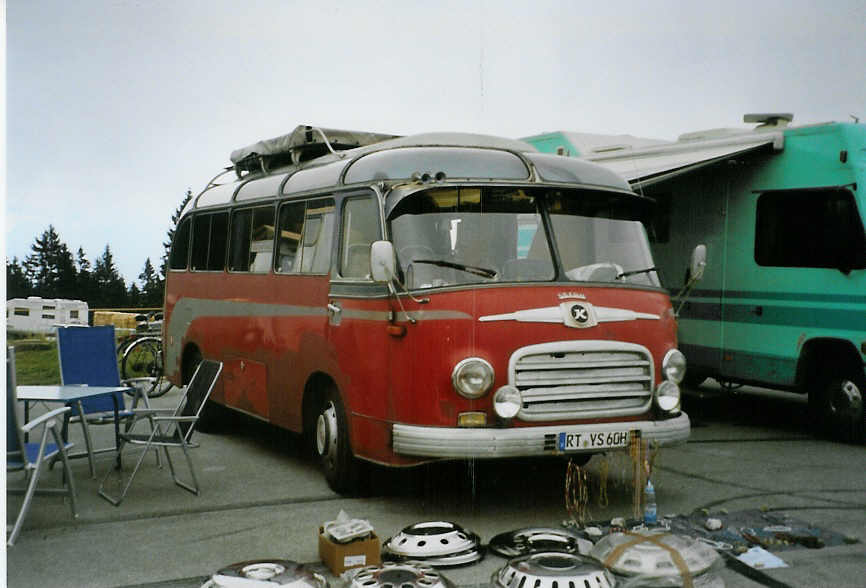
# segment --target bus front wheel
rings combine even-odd
[[[349,441],[348,426],[343,405],[336,390],[329,387],[321,398],[316,414],[314,434],[314,445],[318,459],[330,488],[339,493],[353,493],[357,491],[360,465],[352,453]]]

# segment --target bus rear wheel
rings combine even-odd
[[[353,454],[349,443],[348,426],[343,405],[335,388],[329,387],[322,396],[316,412],[314,435],[314,448],[325,477],[332,490],[339,493],[356,493],[358,488],[360,465]]]

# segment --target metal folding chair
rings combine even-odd
[[[222,362],[202,360],[183,392],[176,408],[161,409],[155,408],[133,409],[134,419],[130,427],[120,435],[120,446],[117,466],[107,472],[100,483],[99,494],[117,507],[123,501],[148,451],[162,447],[174,482],[180,487],[196,495],[199,495],[199,487],[189,450],[197,446],[192,443],[193,433],[202,410],[222,370]],[[170,448],[181,449],[187,462],[192,480],[191,485],[178,477],[169,452]],[[130,446],[138,446],[143,448],[131,474],[125,483],[123,479],[122,451]],[[146,421],[151,425],[151,433],[139,433],[135,431],[137,424]],[[112,496],[106,488],[107,484],[115,486],[120,491]]]
[[[120,379],[115,348],[115,335],[113,326],[98,326],[94,327],[57,327],[58,351],[62,383],[66,385],[75,384],[84,384],[94,386],[118,386],[123,385]],[[86,451],[68,455],[71,458],[88,457],[91,476],[96,477],[94,455],[101,453],[114,452],[118,449],[114,446],[94,449],[89,425],[115,424],[114,407],[117,402],[119,420],[124,421],[132,418],[133,413],[125,408],[124,392],[115,392],[81,400],[70,404],[74,411],[71,420],[80,420],[83,431]],[[136,388],[131,387],[134,393],[133,408],[137,406],[140,397]],[[142,399],[147,407],[147,399],[145,395]]]
[[[23,471],[25,475],[26,488],[7,488],[8,494],[24,494],[24,501],[7,540],[7,545],[11,547],[18,537],[35,494],[63,494],[68,495],[73,518],[77,518],[75,489],[73,476],[69,464],[67,453],[72,444],[63,442],[56,419],[71,410],[69,407],[58,408],[20,425],[15,378],[15,357],[13,348],[8,348],[6,362],[7,367],[6,394],[7,446],[6,461],[7,483],[9,473]],[[43,467],[53,461],[58,455],[63,463],[63,480],[66,488],[37,488],[38,483]],[[25,434],[34,433],[38,427],[42,428],[39,442],[25,442]],[[49,442],[49,432],[53,439],[53,443]]]

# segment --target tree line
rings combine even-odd
[[[87,302],[90,308],[142,308],[163,306],[165,276],[169,251],[181,212],[192,197],[192,190],[188,190],[172,216],[171,225],[167,232],[167,239],[163,244],[164,252],[158,272],[148,256],[137,279],[127,284],[116,267],[110,245],[106,245],[101,255],[91,264],[81,246],[73,254],[52,225],[35,238],[30,253],[22,261],[15,257],[6,260],[6,299],[34,296],[45,298],[77,299]]]

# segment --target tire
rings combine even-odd
[[[333,386],[329,386],[321,396],[315,411],[313,426],[313,447],[321,468],[330,488],[339,494],[354,494],[358,492],[359,486],[361,465],[353,455],[349,441],[348,426],[343,405],[338,392]]]
[[[822,367],[813,379],[808,390],[809,408],[817,431],[820,435],[846,442],[866,443],[866,413],[864,413],[864,394],[866,394],[866,380],[862,373],[862,367],[849,362],[836,361]]]
[[[143,337],[134,341],[123,348],[121,363],[121,376],[123,380],[131,380],[133,385],[142,393],[146,393],[149,398],[155,398],[164,395],[173,386],[163,378],[163,368],[161,348],[161,340],[156,337]]]

